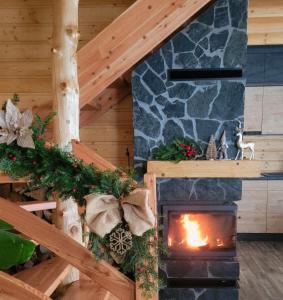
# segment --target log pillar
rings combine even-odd
[[[78,12],[79,0],[53,0],[53,46],[52,50],[53,56],[53,110],[58,113],[54,121],[54,132],[53,136],[59,147],[66,151],[72,151],[71,140],[74,139],[79,140],[79,89],[77,71],[77,59],[76,55],[79,35],[78,30]],[[71,198],[63,201],[57,198],[57,211],[55,221],[56,226],[61,229],[67,234],[80,243],[82,243],[82,226],[77,204]],[[75,281],[79,280],[79,271],[73,267],[65,279],[64,284],[68,284]]]

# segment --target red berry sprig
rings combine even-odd
[[[17,157],[11,153],[9,153],[8,156],[9,159],[15,161],[17,160]]]
[[[185,154],[188,157],[195,157],[196,155],[196,151],[194,147],[190,145],[180,144],[180,145],[185,151],[184,155]]]

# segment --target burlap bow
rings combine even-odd
[[[100,194],[91,194],[85,197],[87,202],[86,209],[86,217],[85,215],[86,222],[92,231],[102,237],[111,232],[115,226],[121,223],[123,216],[129,226],[130,230],[134,235],[141,236],[148,230],[154,227],[155,222],[155,218],[148,204],[149,194],[149,190],[145,189],[136,189],[122,200],[120,205],[119,200],[112,195]]]

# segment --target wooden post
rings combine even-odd
[[[54,0],[53,45],[52,51],[53,53],[53,90],[54,94],[53,109],[57,112],[57,116],[55,119],[55,140],[61,148],[67,148],[71,151],[71,140],[74,139],[79,140],[79,89],[77,71],[77,58],[76,54],[79,34],[78,31],[78,10],[79,0]]]
[[[146,173],[144,176],[144,183],[146,187],[150,190],[149,202],[149,206],[150,206],[153,212],[156,217],[156,221],[155,226],[157,226],[157,202],[156,183],[156,175],[153,173]],[[136,282],[136,300],[158,300],[158,292],[153,292],[152,296],[150,299],[146,298],[142,295],[142,291],[139,287],[139,282]],[[156,253],[157,249],[152,249],[153,254],[156,255]],[[156,269],[158,269],[158,266],[156,266]]]
[[[54,9],[53,20],[53,46],[52,50],[53,56],[53,109],[57,114],[54,123],[54,137],[57,144],[63,149],[67,151],[72,151],[71,140],[74,139],[79,140],[79,90],[77,72],[77,59],[76,54],[78,42],[78,10],[79,0],[53,0]],[[82,226],[77,205],[72,198],[62,201],[57,198],[57,211],[55,223],[57,227],[61,229],[78,242],[82,244]],[[79,271],[73,267],[65,279],[64,284],[68,284],[75,281],[79,280]]]

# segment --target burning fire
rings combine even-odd
[[[181,223],[183,226],[186,232],[185,239],[185,241],[188,247],[195,248],[205,246],[208,244],[208,236],[203,234],[200,227],[199,223],[190,219],[192,217],[188,214],[185,214],[181,216]]]

